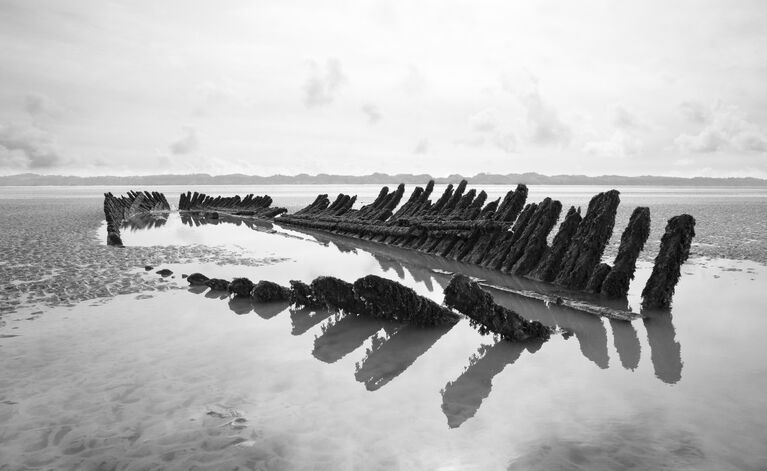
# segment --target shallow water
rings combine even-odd
[[[526,281],[421,254],[341,238],[299,233],[268,224],[251,227],[235,220],[190,227],[175,213],[157,228],[123,228],[124,251],[104,246],[98,200],[74,198],[66,201],[45,201],[45,208],[18,200],[0,200],[3,209],[20,208],[29,215],[15,240],[3,235],[5,276],[30,280],[3,291],[46,292],[64,283],[69,293],[81,285],[125,283],[123,295],[92,293],[90,288],[66,298],[71,306],[50,307],[55,300],[3,294],[2,302],[18,301],[0,320],[0,469],[355,469],[766,469],[767,350],[760,338],[765,326],[764,264],[695,255],[684,267],[671,315],[659,313],[632,323],[614,322],[492,289],[496,301],[529,318],[572,330],[570,338],[559,335],[544,344],[498,342],[473,330],[465,319],[450,329],[425,329],[323,312],[295,311],[282,304],[260,305],[187,289],[178,274],[196,271],[229,279],[238,276],[281,282],[330,274],[350,281],[371,273],[394,279],[439,302],[451,271],[463,271],[496,286],[523,287]],[[634,310],[652,264],[642,260],[627,302]],[[54,214],[78,215],[79,230]],[[171,267],[176,278],[162,279],[154,270]],[[37,280],[60,264],[64,269]],[[762,201],[744,212],[759,212]],[[54,241],[56,231],[70,234]]]
[[[615,255],[622,231],[628,222],[631,213],[636,206],[647,206],[651,209],[652,219],[651,234],[642,257],[650,261],[655,254],[667,220],[672,216],[686,212],[695,216],[697,221],[693,252],[697,256],[753,260],[767,264],[767,203],[767,187],[683,187],[647,186],[550,185],[530,185],[528,202],[538,202],[547,196],[563,202],[563,215],[570,205],[581,206],[585,212],[589,199],[596,193],[614,188],[621,192],[621,204],[618,211],[614,233],[607,253],[611,258]],[[60,204],[66,204],[67,200],[92,201],[98,211],[105,192],[119,194],[129,190],[163,191],[172,205],[176,205],[180,194],[190,190],[195,190],[211,195],[233,196],[251,193],[268,194],[274,199],[274,206],[281,206],[293,211],[307,205],[319,194],[324,193],[333,197],[339,193],[357,195],[356,208],[374,201],[382,185],[269,185],[255,186],[233,185],[221,186],[199,185],[180,186],[171,185],[148,188],[124,186],[20,187],[0,187],[0,200],[54,200]],[[513,187],[505,185],[469,185],[478,191],[483,190],[488,194],[488,202],[504,196]],[[432,200],[436,200],[447,185],[435,185]],[[406,185],[405,201],[415,185]],[[392,190],[396,185],[388,185]]]

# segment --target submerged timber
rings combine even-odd
[[[292,214],[286,214],[285,208],[273,207],[270,196],[214,197],[192,191],[181,195],[177,209],[187,214],[201,214],[214,219],[221,213],[254,220],[269,220],[297,230],[320,231],[425,253],[547,283],[572,291],[596,294],[605,299],[625,299],[636,268],[636,262],[649,235],[650,211],[645,207],[636,208],[623,232],[618,253],[612,265],[601,262],[604,251],[612,235],[621,194],[615,189],[594,195],[583,215],[581,208],[569,207],[549,246],[548,238],[558,223],[563,209],[561,202],[546,197],[542,202],[527,202],[528,188],[521,184],[501,198],[488,202],[486,192],[468,188],[465,179],[455,186],[450,184],[433,203],[434,180],[416,188],[404,202],[405,186],[401,183],[394,191],[384,186],[373,202],[355,210],[356,195],[339,194],[332,202],[326,193],[318,195],[312,203]],[[642,292],[642,306],[646,309],[668,309],[680,274],[680,267],[688,257],[696,219],[684,213],[669,220],[651,276]],[[162,193],[132,192],[118,199],[109,193],[105,195],[104,209],[108,227],[107,243],[122,246],[118,228],[125,221],[143,212],[171,209]],[[611,313],[609,308],[584,311],[617,319],[631,319],[633,313]],[[308,299],[305,292],[292,293],[295,297]],[[565,302],[578,310],[578,303]]]

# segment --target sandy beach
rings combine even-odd
[[[327,235],[300,233],[267,223],[254,228],[231,222],[197,226],[185,224],[176,213],[151,229],[124,228],[125,249],[106,247],[98,201],[88,197],[61,199],[5,199],[2,213],[20,223],[3,232],[3,278],[14,281],[3,286],[0,346],[4,360],[0,366],[0,469],[562,469],[762,469],[766,462],[764,424],[765,350],[759,337],[764,327],[762,283],[767,273],[757,250],[751,260],[704,257],[711,250],[738,250],[697,245],[677,288],[672,315],[627,323],[612,321],[510,294],[504,288],[523,287],[526,281],[433,256]],[[188,287],[180,275],[197,271],[230,279],[238,276],[282,282],[331,274],[350,281],[371,273],[395,280],[439,303],[452,272],[465,272],[483,281],[499,303],[533,320],[567,329],[572,335],[557,335],[547,342],[509,343],[478,334],[465,319],[454,326],[430,329],[334,313],[231,299],[223,294]],[[639,292],[653,265],[645,256],[630,289],[629,306],[638,310]],[[701,240],[715,240],[725,220],[708,227],[703,217]],[[164,279],[155,271],[169,267],[175,273]]]

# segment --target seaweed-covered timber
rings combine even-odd
[[[404,286],[397,282],[374,275],[370,275],[356,280],[353,285],[354,293],[364,304],[368,313],[377,318],[406,322],[417,325],[427,326],[454,323],[458,318],[455,314],[431,300],[419,295],[412,289]]]
[[[107,225],[107,244],[114,246],[123,246],[120,233],[120,226],[127,220],[138,215],[154,211],[169,211],[170,207],[163,193],[143,191],[145,192],[129,191],[126,195],[117,197],[110,193],[104,193],[104,212]]]
[[[220,196],[214,197],[196,192],[187,192],[180,195],[178,207],[179,211],[211,211],[224,212],[236,215],[245,216],[254,216],[264,218],[273,218],[288,211],[284,208],[278,207],[271,207],[272,202],[272,198],[267,195],[261,196],[256,196],[249,194],[242,198],[239,195],[231,197],[224,197]]]
[[[636,261],[650,233],[650,210],[646,207],[637,207],[633,212],[627,226],[622,235],[618,253],[612,267],[602,282],[599,292],[608,298],[619,298],[627,295],[630,283],[634,276]]]
[[[598,194],[590,201],[587,213],[579,225],[564,256],[561,269],[554,282],[568,288],[580,290],[585,289],[588,281],[593,271],[600,262],[605,248],[612,234],[618,205],[620,201],[618,190],[610,190],[610,191]]]
[[[301,281],[291,279],[290,284],[289,301],[294,305],[298,307],[302,307],[311,309],[315,309],[323,306],[323,303],[314,296],[311,286]]]
[[[528,188],[520,184],[501,199],[486,203],[487,195],[482,191],[468,190],[465,179],[456,186],[448,185],[434,204],[429,198],[435,188],[432,180],[424,187],[417,187],[402,205],[397,207],[404,194],[404,185],[399,185],[393,193],[388,187],[383,187],[373,202],[358,209],[353,209],[354,197],[340,193],[333,202],[324,194],[317,197],[313,203],[293,214],[285,214],[276,221],[280,224],[323,231],[414,250],[556,284],[571,290],[584,290],[610,298],[625,297],[634,274],[637,259],[649,233],[650,214],[648,208],[640,207],[634,211],[621,239],[621,244],[613,267],[600,262],[612,234],[620,198],[617,190],[600,193],[592,198],[584,216],[580,208],[570,207],[549,247],[548,238],[558,221],[563,207],[559,201],[546,198],[539,203],[526,204]]]
[[[121,226],[126,222],[133,227],[147,227],[165,220],[161,219],[153,220],[151,213],[161,211],[166,212],[172,210],[164,194],[157,192],[145,192],[129,191],[126,195],[117,197],[110,193],[104,193],[104,212],[107,225],[107,244],[112,246],[123,247],[120,231]],[[250,194],[243,198],[238,196],[230,197],[211,197],[204,194],[188,192],[180,196],[179,205],[179,210],[184,212],[182,216],[182,221],[190,226],[193,222],[189,215],[198,216],[202,215],[208,220],[218,220],[220,212],[237,216],[243,216],[264,219],[270,219],[286,212],[285,208],[271,207],[272,200],[268,195],[258,196]],[[350,199],[350,208],[356,197]]]
[[[687,213],[669,219],[662,237],[659,251],[656,257],[652,273],[642,292],[642,307],[649,309],[653,308],[662,309],[670,308],[673,294],[680,275],[680,267],[688,258],[692,239],[695,235],[695,218]]]
[[[247,278],[235,278],[231,283],[225,280],[209,279],[198,272],[187,277],[191,286],[206,285],[215,290],[226,290],[238,297],[248,297],[258,303],[267,303],[288,301],[295,306],[315,309],[324,307],[334,310],[342,310],[348,314],[369,316],[379,319],[403,322],[419,326],[430,326],[453,324],[459,319],[458,315],[429,299],[419,295],[413,290],[394,281],[371,275],[358,279],[354,284],[329,276],[319,276],[308,285],[300,281],[292,280],[289,289],[271,281],[262,280],[255,284]],[[222,284],[224,288],[218,288],[218,283]],[[211,282],[216,282],[215,288]]]
[[[290,301],[290,289],[273,282],[265,280],[262,280],[255,284],[250,293],[250,296],[257,302],[275,302]]]
[[[552,242],[551,246],[545,253],[537,268],[529,274],[530,278],[548,282],[552,282],[561,269],[563,258],[578,227],[582,220],[580,209],[571,206],[566,216]]]
[[[464,275],[455,275],[444,291],[446,305],[459,311],[468,316],[476,324],[480,324],[480,332],[490,331],[500,334],[504,339],[512,341],[522,341],[530,339],[537,339],[548,340],[552,332],[550,328],[537,321],[528,321],[513,311],[499,305],[494,302],[492,295],[481,289],[479,285]]]

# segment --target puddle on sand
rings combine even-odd
[[[200,290],[175,290],[137,301],[134,295],[117,297],[95,307],[55,308],[30,323],[19,313],[4,318],[0,348],[8,360],[0,363],[0,454],[7,469],[148,466],[266,469],[604,469],[666,465],[673,469],[757,469],[767,463],[762,444],[767,438],[761,412],[767,409],[762,392],[767,386],[760,333],[767,324],[760,312],[764,301],[749,278],[766,276],[764,267],[748,262],[736,265],[746,271],[731,272],[692,261],[677,288],[673,313],[630,323],[617,323],[495,290],[495,300],[527,317],[571,329],[572,337],[556,336],[546,343],[512,344],[477,334],[464,319],[452,328],[424,329],[339,314],[291,309],[285,304],[255,304]],[[451,272],[469,270],[465,265],[407,251],[358,244],[340,239],[226,222],[192,227],[171,215],[163,225],[123,232],[126,245],[236,244],[243,257],[286,256],[291,260],[264,266],[207,263],[172,266],[175,272],[193,270],[224,278],[240,276],[282,282],[328,274],[350,281],[371,273],[394,279],[439,302]],[[478,269],[470,274],[501,286],[527,282]],[[642,264],[631,290],[632,301],[649,273],[649,264]],[[149,271],[141,277],[160,277]]]
[[[97,306],[58,307],[28,321],[23,311],[4,316],[0,331],[0,350],[9,361],[0,362],[0,457],[1,469],[46,468],[64,469],[137,467],[283,469],[609,469],[624,467],[686,469],[761,469],[767,461],[762,445],[766,441],[763,391],[767,386],[762,332],[764,298],[750,278],[764,279],[766,269],[756,263],[698,260],[687,264],[675,297],[673,313],[630,323],[614,322],[493,289],[495,300],[529,318],[572,330],[572,337],[556,336],[548,342],[512,344],[477,334],[464,319],[452,328],[426,329],[320,311],[290,309],[286,304],[257,304],[204,290],[174,290],[138,300],[136,294],[119,296]],[[253,224],[221,217],[207,225],[172,212],[162,221],[143,221],[122,229],[127,250],[220,247],[231,255],[164,264],[177,274],[195,271],[223,278],[242,276],[279,282],[330,275],[350,281],[370,273],[394,279],[439,302],[452,272],[462,271],[502,287],[529,288],[531,282],[415,252],[329,236],[293,232],[268,223]],[[627,302],[633,307],[651,267],[642,263]],[[238,263],[239,259],[269,259],[281,260],[261,267]],[[140,268],[134,275],[148,281],[161,278]],[[179,277],[166,282],[185,286]]]

